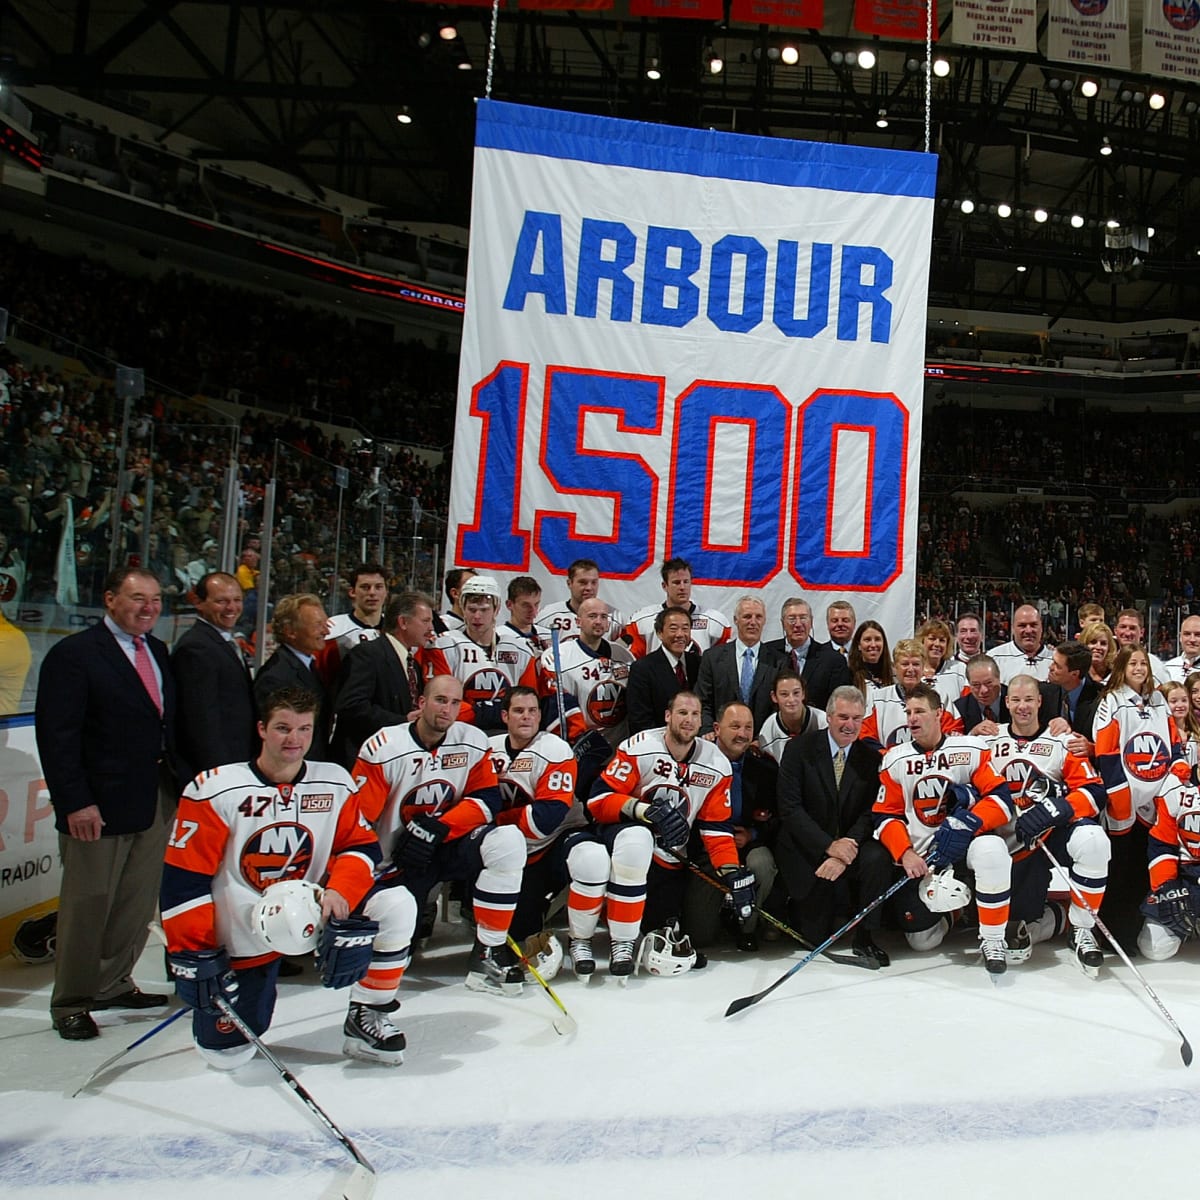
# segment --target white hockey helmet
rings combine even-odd
[[[940,872],[931,871],[919,882],[919,894],[924,905],[932,912],[951,912],[965,907],[971,902],[972,894],[968,885],[955,877],[951,867]]]
[[[526,938],[522,947],[523,953],[536,969],[544,981],[548,982],[557,976],[564,963],[564,948],[555,934],[543,931]]]
[[[251,923],[259,932],[267,948],[284,955],[302,955],[316,950],[322,927],[321,889],[311,881],[293,879],[281,881],[270,886],[255,906]]]
[[[677,926],[671,926],[649,932],[644,936],[638,958],[638,966],[643,967],[652,975],[671,977],[683,974],[690,970],[696,961],[696,954],[687,935],[680,932]]]
[[[500,588],[496,579],[489,575],[475,575],[470,577],[463,582],[459,591],[458,604],[462,605],[472,596],[485,596],[490,598],[494,601],[496,608],[500,607],[502,598]]]

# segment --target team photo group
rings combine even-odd
[[[283,596],[273,610],[274,653],[252,676],[234,637],[244,606],[236,577],[214,571],[197,585],[197,622],[170,652],[150,633],[162,609],[159,580],[139,567],[121,568],[106,581],[104,622],[53,647],[41,669],[35,728],[64,851],[52,1017],[62,1039],[97,1037],[96,1010],[164,1006],[169,998],[140,991],[131,975],[158,911],[177,995],[192,1009],[195,1044],[210,1064],[229,1070],[248,1060],[271,1022],[280,972],[300,973],[313,954],[321,983],[348,991],[343,1048],[348,1056],[393,1065],[404,1058],[398,996],[406,970],[421,971],[422,946],[468,929],[466,987],[504,997],[554,980],[680,975],[706,967],[709,952],[752,955],[772,941],[870,971],[888,967],[892,956],[947,946],[975,953],[994,980],[1057,937],[1085,976],[1099,977],[1110,952],[1158,961],[1174,954],[1200,923],[1197,750],[1200,739],[1200,617],[1183,621],[1180,654],[1166,663],[1145,651],[1141,614],[1082,606],[1076,638],[1047,646],[1036,606],[1015,609],[1012,641],[987,648],[977,613],[901,632],[857,617],[850,601],[788,598],[776,612],[748,592],[728,616],[699,602],[686,560],[661,564],[661,594],[627,617],[607,602],[598,565],[582,558],[569,566],[565,599],[544,598],[538,580],[455,570],[445,575],[446,611],[420,591],[390,592],[383,567],[365,562],[348,575],[349,612],[329,618],[316,594]]]

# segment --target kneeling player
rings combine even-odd
[[[1033,944],[1050,938],[1057,932],[1056,911],[1045,904],[1051,878],[1051,860],[1037,849],[1043,838],[1056,859],[1070,861],[1071,903],[1069,913],[1071,944],[1078,965],[1089,977],[1096,978],[1104,957],[1094,934],[1095,914],[1103,900],[1111,851],[1108,836],[1096,821],[1108,795],[1102,780],[1089,761],[1070,752],[1067,736],[1049,734],[1040,717],[1041,696],[1037,679],[1019,674],[1009,682],[1006,698],[1011,720],[989,739],[994,767],[1006,777],[1017,816],[1000,831],[1013,855],[1013,894],[1008,941],[1010,962],[1026,959]]]
[[[1174,775],[1168,775],[1156,800],[1156,820],[1149,836],[1149,872],[1151,891],[1140,907],[1145,919],[1137,940],[1138,950],[1150,960],[1161,961],[1174,957],[1183,941],[1200,934],[1200,850],[1194,830],[1200,829],[1200,788],[1193,782],[1184,783]]]
[[[267,699],[258,728],[263,748],[254,764],[229,764],[202,773],[185,790],[166,854],[161,899],[170,968],[180,997],[195,1009],[193,1031],[198,1048],[209,1063],[229,1070],[249,1060],[255,1051],[222,1012],[218,1000],[226,1001],[257,1035],[269,1028],[275,1002],[281,948],[270,943],[271,922],[290,919],[286,903],[270,904],[270,887],[283,881],[325,881],[318,908],[306,913],[299,898],[300,945],[312,948],[322,923],[320,968],[326,987],[352,987],[343,1048],[347,1055],[398,1064],[405,1038],[389,1019],[417,912],[410,896],[373,889],[373,873],[381,858],[378,840],[360,814],[352,778],[338,765],[304,760],[312,739],[317,700],[313,692],[291,688],[273,692]]]
[[[573,956],[578,942],[588,943],[599,914],[602,895],[606,895],[611,936],[610,971],[618,976],[632,973],[634,942],[640,924],[650,929],[672,925],[679,915],[687,876],[676,854],[683,855],[695,823],[710,859],[729,891],[734,913],[742,921],[753,913],[755,901],[754,873],[739,864],[731,823],[731,764],[714,744],[698,738],[702,707],[694,692],[681,691],[673,697],[666,711],[666,728],[646,730],[624,741],[597,780],[585,810],[593,832],[568,833],[563,839],[571,882],[570,914]]]
[[[880,768],[881,790],[875,806],[876,836],[914,885],[900,890],[891,902],[911,947],[922,950],[937,948],[950,928],[950,921],[923,901],[918,883],[934,868],[955,866],[963,861],[975,876],[981,950],[987,971],[996,975],[1006,970],[1005,933],[1010,901],[1011,859],[1003,840],[993,832],[1013,819],[1008,784],[993,768],[989,746],[980,738],[942,734],[942,699],[931,686],[917,684],[906,698],[906,728],[911,741],[895,746],[884,755]]]
[[[526,859],[526,838],[517,824],[495,825],[503,804],[489,742],[482,730],[456,720],[463,700],[463,684],[452,675],[437,675],[426,684],[415,721],[382,729],[363,745],[353,773],[361,781],[360,805],[365,818],[374,824],[385,852],[390,854],[395,870],[381,877],[381,882],[411,894],[420,909],[436,882],[474,880],[473,907],[477,935],[465,984],[471,989],[499,994],[520,994],[524,976],[506,943]]]

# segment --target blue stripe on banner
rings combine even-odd
[[[480,99],[477,113],[476,146],[560,159],[705,177],[856,193],[934,198],[938,157],[930,154],[762,137],[628,121]]]

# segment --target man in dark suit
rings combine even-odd
[[[409,591],[398,594],[388,602],[382,620],[383,636],[355,647],[343,660],[337,684],[333,741],[335,760],[348,767],[353,764],[363,743],[382,728],[417,719],[417,700],[423,691],[423,672],[418,654],[431,640],[433,628],[433,599],[421,592]]]
[[[756,598],[744,596],[735,604],[734,623],[737,635],[733,641],[712,647],[702,655],[696,688],[702,704],[702,727],[709,728],[714,724],[716,712],[725,704],[738,699],[751,708],[757,730],[774,710],[771,694],[776,675],[787,666],[787,659],[776,649],[761,641],[766,619],[765,606]]]
[[[125,567],[111,573],[105,584],[103,622],[54,644],[42,662],[35,711],[35,729],[41,764],[55,814],[62,867],[51,1013],[56,1030],[65,1040],[87,1040],[99,1034],[90,1012],[111,1008],[148,1008],[166,1004],[167,996],[140,992],[131,977],[156,909],[162,862],[178,796],[173,770],[176,688],[165,644],[149,634],[162,611],[160,582],[147,570]]]
[[[852,680],[847,660],[828,643],[818,642],[811,637],[813,620],[811,606],[801,598],[796,597],[785,600],[781,613],[781,621],[785,634],[784,638],[767,643],[768,647],[789,660],[787,664],[803,678],[807,702],[817,708],[824,708],[833,690],[837,687],[851,684]]]
[[[859,738],[865,706],[861,692],[847,684],[835,689],[826,706],[829,729],[813,729],[789,742],[783,754],[777,791],[780,826],[774,853],[790,897],[792,917],[799,931],[814,944],[824,941],[844,920],[887,890],[892,874],[891,858],[873,837],[872,806],[879,791],[879,755]],[[873,931],[879,928],[882,916],[878,909],[858,924],[854,940],[855,952],[888,966],[889,956],[873,942]]]
[[[653,626],[661,644],[655,651],[637,660],[630,666],[625,693],[629,736],[650,728],[659,728],[665,724],[665,714],[672,698],[681,690],[695,690],[701,657],[694,647],[690,614],[685,608],[670,606],[662,609],[656,616]]]
[[[325,644],[327,619],[320,597],[311,593],[297,593],[281,598],[276,604],[272,620],[272,631],[278,647],[262,666],[254,679],[255,702],[260,713],[266,708],[266,700],[274,691],[287,687],[302,687],[316,693],[320,700],[309,757],[316,761],[328,760],[330,716],[327,710],[326,691],[313,661]]]
[[[772,849],[777,828],[776,793],[778,769],[774,759],[752,747],[755,733],[750,707],[736,700],[723,706],[714,727],[715,744],[734,768],[730,786],[731,820],[740,863],[754,873],[759,910],[767,903],[778,873]],[[703,879],[693,874],[687,882],[680,925],[699,949],[709,947],[717,940],[722,914],[728,914],[738,949],[749,951],[758,950],[757,930],[758,910],[740,924],[724,906],[726,898]],[[694,830],[688,855],[710,875],[716,874],[703,847],[703,838]]]
[[[257,751],[257,714],[250,675],[233,632],[243,614],[243,592],[234,575],[217,572],[205,575],[196,583],[198,621],[177,642],[170,658],[179,692],[177,738],[181,788],[202,771],[226,763],[251,761]]]
[[[1060,716],[1069,721],[1071,733],[1067,740],[1070,751],[1081,757],[1089,757],[1094,753],[1093,732],[1094,721],[1103,689],[1090,675],[1090,650],[1076,639],[1058,644],[1054,651],[1049,672],[1049,683],[1042,686],[1042,714],[1049,717]]]

